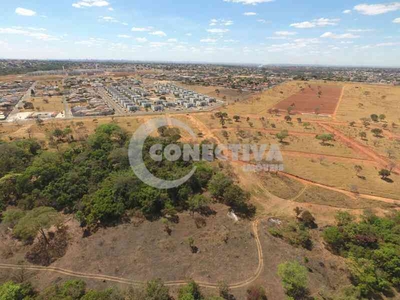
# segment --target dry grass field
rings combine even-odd
[[[62,96],[54,96],[52,97],[37,97],[31,98],[27,101],[32,102],[33,106],[34,104],[34,109],[20,109],[21,112],[29,112],[27,111],[36,112],[55,112],[59,113],[63,111],[64,111],[63,98]]]
[[[335,125],[335,127],[348,136],[362,144],[369,147],[374,150],[381,155],[400,164],[400,138],[395,138],[392,133],[388,130],[383,130],[382,136],[376,137],[371,131],[372,127],[368,129],[360,125],[357,126]],[[361,138],[360,133],[365,132],[368,136],[365,138]]]
[[[374,85],[352,84],[346,84],[343,99],[338,110],[337,117],[338,120],[351,121],[356,121],[364,117],[368,117],[372,114],[386,114],[388,122],[399,122],[400,110],[400,87]]]
[[[365,177],[365,180],[358,177],[353,167],[357,164],[342,162],[334,162],[326,160],[321,162],[313,159],[299,157],[295,158],[286,156],[288,157],[284,157],[285,172],[316,182],[329,186],[350,191],[356,187],[358,191],[363,194],[385,197],[400,200],[399,186],[400,176],[393,173],[391,177],[393,184],[382,180],[378,173],[381,168],[368,163],[364,164],[360,163],[363,169],[359,175]]]

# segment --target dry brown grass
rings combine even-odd
[[[400,87],[390,86],[354,84],[346,84],[344,96],[338,111],[337,116],[338,120],[352,121],[356,121],[364,117],[368,117],[372,114],[386,114],[388,122],[399,122],[400,108],[398,100],[400,97]]]
[[[365,180],[358,177],[354,169],[355,164],[351,163],[326,161],[320,162],[319,161],[307,158],[295,157],[284,157],[285,172],[313,181],[330,186],[350,191],[355,187],[357,187],[358,191],[363,194],[385,197],[395,199],[400,199],[399,188],[400,176],[393,173],[391,177],[393,184],[382,180],[378,174],[380,168],[370,164],[362,164],[363,170],[359,175],[365,177]]]

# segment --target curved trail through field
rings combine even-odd
[[[0,262],[0,269],[4,269],[21,270],[21,269],[34,271],[51,272],[73,277],[97,280],[106,281],[131,285],[143,285],[147,282],[134,280],[124,278],[98,274],[84,273],[56,267],[49,267],[29,265],[5,264]],[[253,275],[247,279],[236,283],[229,284],[230,289],[235,289],[245,287],[255,281],[260,275],[263,269],[264,265],[263,253],[258,231],[259,220],[257,218],[252,224],[253,235],[255,240],[258,254],[258,262],[257,267]],[[188,280],[178,280],[176,281],[169,281],[163,282],[167,286],[181,286],[187,284]],[[217,289],[220,284],[207,282],[196,281],[201,287]]]

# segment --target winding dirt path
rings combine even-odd
[[[74,277],[96,280],[106,281],[137,286],[146,284],[146,282],[142,281],[133,280],[125,278],[112,276],[79,272],[56,267],[49,267],[29,265],[21,265],[0,263],[0,269],[19,270],[23,269],[26,270],[46,272],[51,272]],[[254,274],[250,277],[242,281],[230,284],[229,285],[230,289],[235,289],[245,287],[254,282],[260,275],[264,266],[264,261],[262,248],[258,232],[259,219],[253,221],[252,226],[253,233],[256,244],[258,255],[258,264]],[[215,289],[220,287],[220,283],[215,283],[195,281],[202,287]],[[188,280],[179,280],[177,281],[167,281],[163,284],[167,286],[181,286],[187,284]]]

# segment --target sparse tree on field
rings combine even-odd
[[[352,127],[353,127],[357,124],[355,123],[357,122],[354,121],[350,122],[349,126],[350,125]]]
[[[379,121],[379,116],[376,114],[372,114],[370,117],[372,121],[377,122]]]
[[[284,143],[283,142],[289,135],[289,134],[287,130],[282,130],[281,132],[276,134],[276,137],[279,139],[280,143]]]
[[[391,171],[390,171],[386,169],[381,169],[379,172],[379,174],[383,180],[385,180],[389,177],[391,176]]]
[[[312,125],[310,124],[312,123],[307,122],[303,123],[303,127],[304,125],[305,129],[310,129],[308,128]]]
[[[240,116],[236,115],[234,117],[233,115],[233,120],[234,118],[235,122],[239,122],[240,118]]]
[[[384,114],[380,114],[379,116],[379,120],[382,121],[384,121],[386,119],[386,115]]]
[[[378,128],[374,128],[370,131],[373,133],[375,137],[380,137],[382,136],[383,130]]]
[[[354,168],[356,172],[357,177],[360,177],[360,175],[359,175],[363,169],[362,166],[358,165],[355,165]]]
[[[334,139],[334,135],[333,134],[329,134],[325,133],[324,134],[320,134],[316,136],[316,139],[323,141],[321,143],[322,145],[326,145],[326,142],[331,141],[335,140]]]
[[[262,286],[258,286],[252,286],[247,289],[246,294],[246,300],[267,300],[267,298],[265,290]]]
[[[361,139],[365,140],[367,137],[367,133],[365,132],[360,132],[359,135],[361,138]]]
[[[286,116],[285,117],[285,121],[287,122],[291,122],[292,120],[292,118],[288,115]]]

